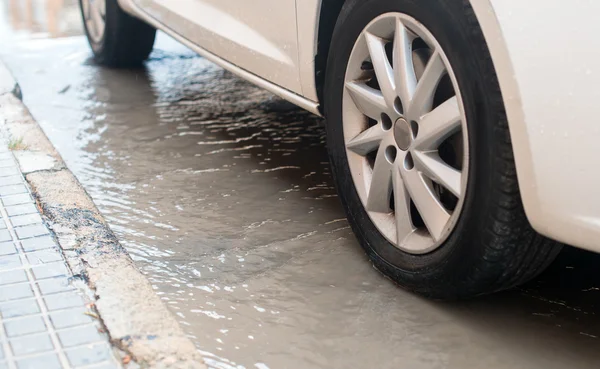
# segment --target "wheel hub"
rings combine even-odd
[[[399,149],[404,151],[408,150],[413,140],[413,135],[411,127],[409,123],[402,117],[397,119],[394,125],[393,130],[394,137],[397,145]]]

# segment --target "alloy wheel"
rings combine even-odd
[[[465,195],[468,172],[468,141],[466,119],[458,85],[450,64],[439,43],[424,25],[408,15],[400,13],[386,13],[371,21],[360,34],[351,53],[346,71],[342,110],[344,137],[348,162],[356,190],[367,213],[379,231],[393,244],[405,252],[420,254],[432,251],[441,245],[451,232],[459,217]]]

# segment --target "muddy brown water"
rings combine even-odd
[[[155,50],[143,70],[109,70],[94,65],[84,37],[54,37],[78,34],[80,29],[73,1],[35,1],[31,3],[38,20],[34,28],[15,21],[11,1],[0,2],[0,55],[14,72],[21,85],[25,101],[71,169],[80,180],[145,275],[214,368],[567,368],[597,368],[600,361],[599,274],[600,256],[568,248],[550,270],[523,288],[461,303],[430,302],[401,289],[375,271],[352,235],[336,196],[329,169],[322,121],[229,74],[160,33]],[[52,7],[59,3],[55,22],[39,16]]]

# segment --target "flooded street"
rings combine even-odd
[[[523,288],[467,302],[443,303],[428,301],[400,289],[374,269],[353,236],[335,192],[327,158],[323,121],[237,78],[160,33],[145,70],[113,70],[96,67],[80,27],[75,1],[5,1],[0,2],[0,55],[18,79],[27,106],[108,221],[112,229],[213,368],[429,368],[597,368],[600,361],[600,288],[600,256],[568,248],[544,275]],[[54,18],[46,14],[57,8]]]

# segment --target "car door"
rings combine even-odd
[[[143,9],[166,26],[197,45],[237,66],[296,93],[301,93],[301,86],[298,69],[298,51],[295,0],[135,0]]]

